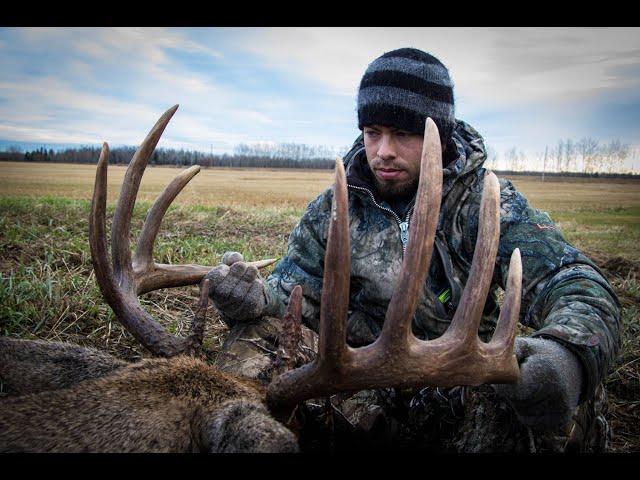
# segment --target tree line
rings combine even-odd
[[[579,140],[560,139],[557,144],[533,155],[529,155],[515,147],[506,150],[500,160],[497,152],[489,144],[487,148],[488,157],[486,166],[497,171],[525,172],[534,171],[589,174],[600,173],[622,173],[624,162],[630,155],[639,156],[640,152],[632,150],[630,146],[618,140],[602,143],[592,137],[585,137]],[[150,160],[150,165],[177,166],[200,165],[204,167],[259,168],[283,168],[332,169],[336,157],[344,155],[350,147],[339,148],[290,143],[257,143],[253,144],[240,144],[235,147],[233,154],[216,154],[197,151],[160,148],[155,150]],[[101,148],[90,146],[55,150],[42,147],[24,152],[15,147],[10,147],[0,152],[0,160],[12,161],[96,164]],[[111,148],[109,162],[113,164],[128,164],[136,149],[127,146]]]
[[[508,170],[516,172],[531,170],[533,160],[539,168],[546,172],[591,174],[596,173],[623,173],[624,161],[632,155],[638,155],[638,151],[633,151],[630,145],[615,139],[607,143],[600,143],[600,141],[590,137],[584,137],[579,140],[568,139],[560,139],[556,145],[545,148],[545,152],[539,152],[533,155],[528,155],[516,147],[512,147],[504,152],[503,163]],[[488,152],[488,163],[497,166],[498,162],[497,152],[489,147]]]
[[[346,153],[348,146],[342,150],[328,147],[289,143],[275,144],[239,144],[233,154],[209,154],[197,151],[160,148],[156,149],[148,164],[167,166],[184,166],[199,165],[205,167],[260,168],[283,168],[332,169],[335,163],[335,158]],[[0,152],[0,160],[11,161],[96,164],[100,154],[100,148],[91,146],[84,146],[76,148],[69,148],[56,151],[50,148],[41,147],[37,149],[22,152],[15,146]],[[135,152],[136,147],[117,147],[109,149],[109,164],[128,164]]]

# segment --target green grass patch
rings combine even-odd
[[[611,207],[613,208],[588,210],[584,208],[567,211],[555,211],[549,212],[552,219],[557,223],[565,238],[579,249],[589,252],[594,252],[607,256],[613,256],[620,255],[635,262],[640,261],[640,211],[640,207]]]
[[[132,337],[120,326],[102,297],[94,278],[88,239],[90,201],[55,197],[0,197],[0,334],[25,338],[39,338],[73,342],[105,349],[126,358],[134,358],[145,354]],[[167,212],[155,243],[154,258],[158,263],[217,265],[226,250],[240,251],[248,261],[282,256],[285,252],[288,236],[302,212],[294,208],[250,210],[190,205],[172,205]],[[141,297],[141,304],[170,331],[180,333],[187,329],[196,308],[198,286],[152,292]],[[133,211],[130,246],[132,252],[151,202],[138,202]],[[213,335],[223,335],[225,328],[220,321],[213,321],[211,327]],[[114,204],[107,207],[107,232],[110,228]],[[262,273],[267,276],[271,267]]]

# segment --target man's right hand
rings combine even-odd
[[[258,270],[255,266],[250,266],[245,263],[242,255],[237,252],[226,252],[223,256],[221,265],[211,270],[206,277],[209,281],[209,296],[225,322],[230,326],[236,323],[257,318],[261,315],[266,305],[266,299],[263,280],[259,275]]]

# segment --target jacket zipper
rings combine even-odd
[[[403,251],[403,255],[406,251],[406,247],[408,242],[409,236],[409,226],[410,218],[414,209],[415,205],[411,207],[404,221],[402,221],[398,215],[392,210],[388,208],[382,206],[377,203],[371,191],[363,187],[354,186],[348,184],[347,187],[366,192],[369,196],[374,204],[379,208],[387,212],[391,213],[396,220],[400,228],[400,233]]]
[[[377,207],[392,214],[396,220],[400,228],[401,238],[403,249],[403,257],[406,252],[406,248],[408,241],[409,222],[415,206],[412,206],[408,213],[404,222],[403,222],[394,211],[378,204],[375,200],[371,191],[363,187],[359,187],[347,184],[351,188],[366,192]],[[443,307],[454,309],[451,296],[454,295],[457,299],[459,296],[459,291],[447,275],[447,283],[450,285],[438,294],[432,294],[435,298],[434,303],[440,302]],[[446,272],[448,266],[444,260],[438,241],[437,236],[434,240],[434,247],[440,257]],[[447,311],[443,311],[445,316]]]

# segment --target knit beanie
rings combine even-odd
[[[431,117],[436,124],[440,134],[441,144],[445,145],[451,137],[456,124],[454,110],[453,84],[450,78],[448,70],[438,59],[427,53],[413,48],[402,48],[384,54],[372,62],[366,70],[359,87],[357,102],[358,118],[358,128],[362,130],[366,126],[374,124],[402,129],[415,134],[424,135],[426,117]]]

